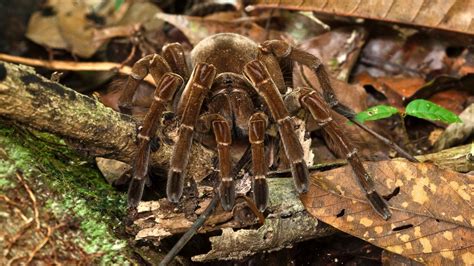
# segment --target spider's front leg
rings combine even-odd
[[[159,124],[160,119],[168,104],[172,99],[176,91],[183,83],[183,79],[178,75],[171,73],[166,73],[161,78],[155,91],[153,101],[148,112],[145,117],[143,125],[138,135],[138,146],[139,146],[133,170],[133,177],[130,183],[128,193],[128,206],[132,208],[136,207],[140,201],[142,197],[146,175],[147,176],[150,151],[150,145],[151,141],[154,137]]]
[[[305,193],[308,189],[308,180],[309,172],[306,164],[304,160],[304,154],[303,149],[294,130],[293,120],[290,116],[288,111],[284,104],[283,100],[277,87],[266,67],[260,60],[253,60],[245,65],[244,70],[244,74],[251,82],[253,86],[261,97],[263,98],[271,113],[273,118],[277,124],[279,132],[286,155],[290,163],[290,167],[297,191],[300,193]]]
[[[249,124],[249,141],[251,145],[252,158],[253,180],[253,184],[252,184],[254,196],[254,201],[258,209],[262,212],[265,210],[268,202],[268,185],[266,181],[267,169],[267,165],[265,156],[264,143],[265,134],[267,122],[267,118],[265,114],[261,112],[257,112],[250,117]]]
[[[198,119],[203,101],[211,86],[216,75],[216,70],[213,65],[204,63],[198,63],[195,67],[190,79],[182,94],[178,105],[177,116],[180,117],[180,123],[178,131],[178,138],[175,144],[170,162],[170,168],[168,173],[167,188],[167,194],[168,200],[175,203],[179,201],[183,191],[184,181],[194,133],[194,128]]]
[[[133,102],[133,97],[140,82],[150,73],[156,84],[159,84],[161,78],[165,73],[172,72],[176,73],[181,76],[184,80],[188,80],[189,76],[189,68],[188,68],[183,47],[178,43],[172,43],[163,47],[162,52],[162,56],[158,54],[151,54],[144,57],[139,60],[133,65],[131,73],[128,78],[124,89],[119,101],[119,108],[122,113],[132,114]]]
[[[219,189],[219,193],[221,204],[224,210],[229,211],[233,208],[235,200],[235,186],[231,170],[232,170],[232,164],[230,150],[232,142],[231,128],[228,121],[220,114],[212,113],[203,115],[200,119],[201,127],[205,128],[204,132],[209,132],[211,128],[212,128],[217,146],[219,169],[220,182]]]
[[[325,101],[320,97],[316,91],[304,87],[301,91],[301,95],[300,99],[301,105],[307,109],[329,137],[332,147],[339,150],[341,154],[345,154],[348,161],[352,167],[358,182],[364,191],[370,203],[374,209],[385,221],[391,217],[391,212],[385,200],[375,190],[373,178],[368,174],[363,166],[355,148],[349,143],[336,123],[331,117],[329,108]]]
[[[163,57],[157,54],[151,54],[144,57],[135,63],[132,68],[132,72],[129,76],[122,94],[119,100],[119,107],[121,112],[127,114],[132,114],[133,102],[133,97],[140,82],[149,74],[150,72],[156,84],[159,84],[161,78],[164,74],[172,71],[169,65]]]

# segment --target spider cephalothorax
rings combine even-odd
[[[323,97],[312,88],[299,88],[297,99],[301,108],[307,110],[329,136],[331,140],[346,156],[352,166],[361,186],[375,210],[386,220],[391,216],[386,201],[375,191],[372,179],[365,170],[357,155],[356,151],[346,140],[330,115],[329,108],[340,106],[334,94],[327,74],[319,59],[280,40],[267,41],[259,45],[247,38],[236,34],[224,33],[211,36],[200,42],[192,51],[190,60],[187,59],[181,46],[176,43],[165,46],[161,55],[156,54],[147,56],[137,62],[134,66],[120,101],[121,111],[130,112],[132,105],[132,100],[137,84],[150,72],[157,84],[154,96],[154,100],[146,117],[139,135],[139,149],[129,190],[129,207],[136,207],[141,198],[147,173],[150,142],[156,132],[162,113],[175,98],[175,112],[179,120],[178,135],[170,161],[167,185],[167,196],[170,201],[178,202],[182,194],[185,175],[192,142],[196,132],[204,134],[213,133],[218,156],[220,183],[219,192],[223,208],[228,211],[233,207],[235,196],[230,149],[234,137],[244,138],[248,141],[252,155],[252,169],[254,201],[260,210],[265,210],[268,199],[268,187],[265,179],[268,167],[265,150],[265,133],[270,122],[276,124],[281,142],[290,166],[296,189],[300,194],[308,190],[308,171],[304,158],[303,150],[294,129],[293,120],[284,103],[282,96],[287,90],[279,63],[279,59],[288,59],[307,66],[316,73],[323,91]],[[190,75],[188,64],[189,60],[193,70]]]

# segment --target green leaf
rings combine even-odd
[[[117,11],[121,6],[124,2],[124,0],[115,0],[115,11]]]
[[[389,117],[396,113],[398,113],[398,111],[395,107],[384,105],[378,105],[369,108],[366,110],[361,112],[356,115],[355,119],[363,123],[363,122],[373,120],[377,120]]]
[[[424,119],[433,120],[438,120],[449,124],[456,122],[463,122],[457,115],[446,109],[432,102],[425,100],[421,99],[417,99],[409,103],[406,108],[406,114],[409,115]]]

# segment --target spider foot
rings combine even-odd
[[[135,209],[138,205],[142,197],[145,183],[146,179],[140,179],[132,178],[132,179],[129,186],[128,193],[128,208],[131,209]]]
[[[231,211],[234,205],[235,201],[235,185],[233,181],[223,180],[222,181],[219,187],[219,191],[221,203],[222,206],[225,211]]]
[[[262,212],[266,209],[268,203],[269,193],[268,185],[264,176],[260,177],[260,179],[257,175],[253,183],[253,191],[254,201],[259,211]]]
[[[369,193],[367,193],[366,196],[369,200],[369,202],[375,211],[385,220],[387,220],[391,218],[391,212],[386,201],[375,191]]]
[[[293,163],[291,166],[291,170],[295,185],[296,188],[299,194],[308,192],[308,189],[309,171],[304,161],[300,161],[300,162]]]
[[[181,198],[183,191],[184,181],[184,177],[183,173],[172,169],[171,168],[168,175],[167,188],[167,197],[169,201],[174,203],[178,203],[180,198]]]

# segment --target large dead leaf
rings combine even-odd
[[[111,35],[109,27],[116,25],[125,26],[130,25],[132,33],[136,24],[143,24],[147,30],[154,25],[161,25],[161,23],[154,21],[150,21],[154,14],[162,11],[157,7],[150,3],[145,3],[137,2],[130,5],[125,3],[123,12],[114,11],[114,4],[112,0],[102,5],[96,1],[53,0],[48,0],[45,4],[45,8],[48,12],[43,10],[35,12],[30,19],[26,36],[31,40],[39,44],[50,48],[65,49],[79,56],[87,58],[90,57],[111,38],[118,35]],[[103,36],[109,34],[107,39]]]
[[[375,213],[367,202],[361,190],[353,177],[353,171],[349,166],[322,173],[313,174],[309,192],[302,197],[303,204],[310,213],[319,219],[345,232],[365,240],[385,249],[411,258],[415,260],[433,265],[457,265],[461,264],[470,265],[474,264],[474,214],[470,197],[474,196],[474,176],[461,174],[447,170],[443,170],[431,164],[423,163],[416,164],[403,160],[393,160],[366,164],[369,173],[374,177],[377,190],[384,195],[395,194],[389,202],[393,214],[391,219],[385,221]]]
[[[193,45],[195,45],[205,38],[214,34],[225,32],[231,32],[246,36],[257,42],[264,42],[267,38],[267,31],[254,22],[249,21],[237,20],[229,21],[219,20],[212,18],[178,15],[172,15],[163,13],[159,13],[154,16],[158,19],[165,21],[173,25],[184,33],[184,34]],[[270,30],[269,39],[277,38],[280,34]]]
[[[453,0],[439,1],[417,0],[413,1],[395,0],[346,1],[326,0],[293,1],[287,0],[254,0],[249,2],[255,5],[254,7],[268,8],[269,7],[313,11],[340,15],[345,16],[350,16],[404,23],[427,27],[459,32],[470,34],[474,34],[474,2],[470,0]]]
[[[340,80],[347,82],[350,74],[364,45],[368,35],[366,29],[359,27],[347,27],[343,28],[338,28],[326,33],[305,40],[298,46],[302,49],[320,58],[325,63],[330,74]]]

